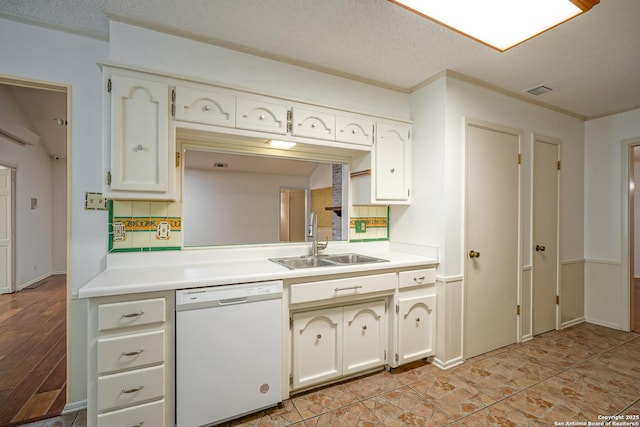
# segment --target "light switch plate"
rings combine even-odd
[[[85,192],[85,210],[107,210],[107,200],[101,193]]]

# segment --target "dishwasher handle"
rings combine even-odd
[[[237,304],[240,304],[248,302],[250,300],[246,297],[240,297],[238,298],[231,298],[217,301],[219,302],[217,303],[221,306]]]

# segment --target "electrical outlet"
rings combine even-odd
[[[100,193],[85,192],[85,210],[107,210],[107,199]]]

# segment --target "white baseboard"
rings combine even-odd
[[[17,286],[17,290],[21,290],[31,285],[47,278],[51,276],[53,274],[51,273],[47,273],[34,279],[21,285]]]
[[[620,326],[620,325],[609,322],[596,319],[588,318],[585,317],[585,322],[614,329],[619,330],[623,330]]]
[[[528,334],[523,336],[522,335],[520,343],[525,343],[534,339],[533,334]]]
[[[77,412],[77,411],[82,410],[87,408],[87,400],[86,399],[80,401],[68,403],[65,406],[62,412],[62,414]]]
[[[437,358],[433,358],[433,363],[434,365],[442,370],[447,370],[464,363],[464,359],[462,357],[458,357],[450,360],[446,362],[443,362]]]
[[[53,271],[52,270],[51,275],[63,275],[68,273],[65,271]]]
[[[565,322],[562,323],[560,328],[561,330],[566,328],[580,324],[585,322],[585,318],[583,317],[579,317],[581,318],[578,318]]]

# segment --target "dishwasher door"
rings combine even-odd
[[[178,427],[191,427],[212,425],[276,405],[281,401],[282,389],[282,281],[267,282],[176,291],[176,421]]]

